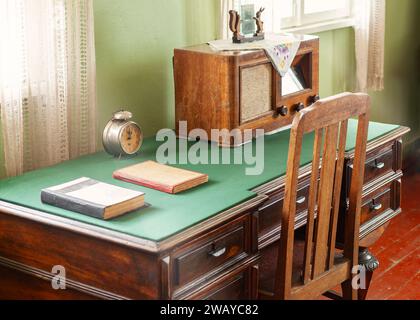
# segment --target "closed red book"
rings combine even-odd
[[[175,194],[195,187],[208,181],[208,175],[188,170],[181,169],[162,164],[152,161],[147,161],[122,169],[118,170],[113,173],[113,177],[120,180],[140,185],[168,193]]]

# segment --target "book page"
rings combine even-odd
[[[143,195],[143,193],[131,190],[100,182],[90,186],[85,187],[81,189],[67,193],[66,194],[73,197],[86,201],[99,204],[100,205],[108,207],[134,198]]]

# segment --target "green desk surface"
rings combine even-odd
[[[156,142],[154,138],[146,139],[139,155],[131,159],[119,160],[114,158],[103,152],[83,157],[47,168],[27,173],[21,176],[0,181],[0,199],[7,202],[116,231],[133,236],[154,241],[160,241],[251,198],[257,195],[251,190],[285,174],[286,168],[290,130],[286,130],[270,136],[265,136],[265,159],[263,174],[256,176],[246,176],[245,171],[247,164],[239,165],[232,164],[226,165],[178,165],[176,166],[209,174],[209,183],[177,195],[170,195],[151,189],[123,182],[112,178],[113,171],[136,163],[151,159],[155,161],[155,151],[162,142]],[[104,221],[44,204],[40,201],[40,195],[41,189],[67,182],[83,176],[88,177],[146,193],[146,201],[152,206],[128,214],[110,221]],[[371,123],[369,130],[369,142],[398,128],[398,126],[375,123]],[[307,135],[304,140],[301,165],[311,163],[312,153],[313,136]],[[347,147],[347,151],[354,149],[357,121],[351,121],[349,125]],[[229,149],[229,152],[241,151],[242,148]]]

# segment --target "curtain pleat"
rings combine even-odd
[[[234,9],[235,5],[235,0],[220,0],[221,2],[220,9],[221,7],[220,16],[220,26],[219,28],[220,32],[219,37],[221,39],[228,39],[232,37],[231,31],[230,31],[228,26],[229,16],[229,11]]]
[[[384,89],[384,63],[385,29],[385,19],[386,7],[385,0],[355,0],[354,6],[355,28],[356,65],[357,69],[357,90],[365,92],[369,90],[379,91]]]
[[[24,172],[51,165],[96,151],[96,116],[95,59],[92,0],[1,0],[0,5],[0,90],[1,126],[3,133],[6,172],[8,176],[15,176]]]

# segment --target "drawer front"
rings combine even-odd
[[[213,272],[224,265],[229,265],[245,258],[248,256],[250,246],[247,242],[249,233],[250,233],[248,219],[242,219],[218,230],[212,235],[203,239],[186,246],[183,250],[175,254],[174,261],[174,283],[175,287],[180,287],[210,272]]]
[[[257,298],[258,292],[258,282],[259,272],[258,263],[251,261],[229,272],[224,276],[202,288],[198,291],[187,297],[188,300],[252,300]]]
[[[365,238],[368,235],[389,221],[393,217],[401,211],[400,204],[401,194],[401,180],[397,179],[378,187],[375,191],[373,191],[366,194],[362,197],[362,203],[360,219],[360,234],[361,238]],[[343,244],[345,231],[345,218],[348,212],[348,202],[346,207],[341,209],[339,217],[337,237],[338,240]]]
[[[259,235],[263,234],[267,232],[280,225],[281,211],[283,207],[283,200],[284,194],[278,194],[272,196],[259,210]],[[296,213],[298,214],[307,211],[308,207],[309,189],[309,184],[297,191],[297,202]]]
[[[245,272],[243,272],[229,280],[222,285],[215,288],[206,296],[205,296],[203,300],[240,300],[248,298],[245,296],[246,290]]]
[[[390,183],[392,184],[387,185],[379,190],[372,193],[363,198],[362,204],[361,215],[361,225],[378,216],[388,210],[395,210],[394,205],[393,196],[395,193],[394,187],[394,183]]]
[[[368,158],[365,165],[364,183],[367,183],[385,174],[393,171],[394,165],[394,153],[392,148],[378,155],[372,154],[373,157]]]
[[[365,166],[364,180],[364,184],[366,185],[380,177],[390,173],[395,172],[397,168],[395,152],[394,145],[390,145],[387,147],[379,150],[375,150],[367,154]],[[349,165],[349,174],[348,178],[350,182],[353,166],[351,162]],[[350,186],[348,184],[348,189]]]

